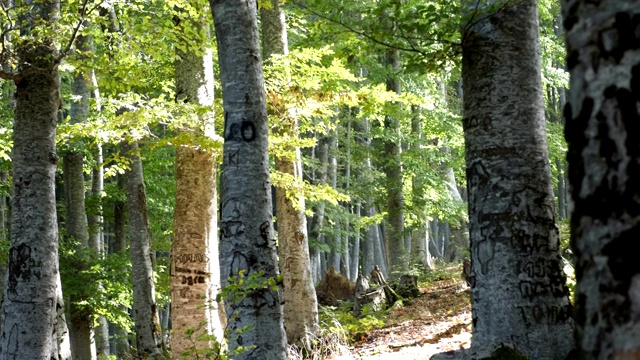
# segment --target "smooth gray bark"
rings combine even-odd
[[[340,262],[341,258],[340,253],[342,246],[342,241],[340,219],[334,216],[333,221],[333,230],[331,234],[331,242],[330,240],[331,250],[327,257],[328,264],[327,267],[327,271],[332,268],[337,272],[341,274]],[[338,135],[336,130],[332,130],[329,134],[328,174],[327,174],[329,183],[332,188],[337,190],[338,186],[337,177],[338,173],[337,169],[338,165],[337,161],[338,143],[337,137]]]
[[[389,264],[390,275],[395,277],[394,272],[402,273],[408,269],[409,259],[404,239],[404,196],[402,175],[403,171],[400,157],[401,151],[400,140],[394,137],[400,133],[400,120],[390,115],[385,117],[385,127],[392,137],[384,142],[384,155],[382,169],[386,177],[387,203],[387,216],[385,226],[385,234]],[[396,73],[400,70],[399,50],[388,50],[386,53],[385,64],[391,72],[387,77],[386,84],[387,90],[400,94],[401,90],[400,83]]]
[[[353,231],[350,237],[352,240],[350,257],[351,257],[349,264],[350,266],[350,275],[352,282],[358,278],[361,263],[360,258],[361,251],[360,250],[360,242],[361,236],[360,231]],[[361,203],[357,202],[354,207],[353,213],[358,219],[361,214]]]
[[[373,269],[376,264],[375,257],[375,247],[377,242],[377,224],[373,224],[364,229],[364,242],[362,258],[362,267],[363,275],[367,276]],[[363,211],[365,216],[370,217],[374,216],[376,214],[372,199],[368,199],[365,203]]]
[[[16,103],[13,133],[13,190],[8,275],[2,312],[4,320],[0,342],[0,358],[13,359],[49,359],[58,357],[57,330],[57,305],[59,286],[58,247],[55,194],[55,175],[57,160],[55,140],[57,113],[60,106],[58,69],[55,60],[57,52],[51,38],[45,37],[42,43],[24,41],[19,49],[18,70],[22,74],[16,78]],[[36,5],[29,16],[43,20],[46,27],[54,25],[60,5],[58,1],[50,1],[45,4]],[[24,28],[23,32],[28,34],[30,29]],[[35,72],[33,67],[41,69]]]
[[[65,185],[66,211],[66,225],[67,235],[75,241],[76,249],[89,249],[89,234],[85,199],[84,158],[80,143],[76,141],[69,142],[70,149],[63,157],[63,172]],[[96,352],[94,338],[92,311],[79,303],[87,300],[88,294],[83,294],[81,288],[76,295],[71,297],[69,304],[69,329],[72,357],[77,360],[90,360],[96,358]],[[87,120],[89,113],[90,85],[90,75],[80,72],[75,75],[72,92],[75,99],[71,104],[70,111],[70,122],[74,124],[83,122]],[[76,41],[76,48],[80,51],[93,51],[92,38],[81,35]],[[74,264],[79,272],[88,267],[86,261],[78,260]]]
[[[318,177],[315,181],[321,185],[327,184],[328,178],[329,143],[325,137],[321,137],[318,141],[316,147],[316,155],[320,162],[320,173],[315,175]],[[314,216],[312,220],[310,237],[320,244],[325,243],[325,237],[323,233],[326,203],[320,200],[315,207]],[[312,268],[315,269],[314,276],[314,282],[319,282],[324,276],[326,269],[322,266],[325,253],[317,246],[315,246],[310,249],[310,253],[312,264]]]
[[[381,271],[386,278],[389,274],[389,265],[387,261],[387,257],[385,251],[385,241],[383,237],[384,232],[381,228],[381,224],[375,224],[371,226],[373,243],[374,245],[375,265],[378,265]],[[372,214],[374,215],[376,214],[375,207]]]
[[[176,196],[174,216],[174,234],[172,246],[171,270],[171,313],[172,327],[171,348],[172,356],[178,360],[185,351],[190,354],[187,358],[197,358],[196,349],[211,348],[215,346],[211,340],[212,335],[219,344],[224,343],[224,329],[223,325],[226,320],[221,304],[215,302],[220,289],[220,273],[218,243],[216,172],[216,159],[210,150],[201,150],[195,145],[183,145],[176,150]],[[203,47],[192,49],[190,44],[184,43],[185,52],[176,48],[175,72],[177,101],[202,106],[213,106],[214,95],[213,62],[212,49]],[[185,9],[180,9],[174,20],[177,32],[187,28],[197,31],[203,31],[206,24],[205,18],[190,17]],[[213,114],[206,112],[199,121],[199,127],[190,130],[201,136],[210,136],[213,132]]]
[[[638,139],[640,119],[638,108],[640,97],[640,55],[638,37],[638,25],[640,18],[640,1],[566,1],[562,2],[567,44],[567,66],[571,76],[569,93],[565,111],[566,129],[565,133],[568,144],[569,181],[574,208],[571,217],[571,241],[576,261],[577,298],[576,339],[580,359],[635,359],[640,357],[640,268],[635,249],[640,233],[640,149]]]
[[[106,251],[104,238],[101,195],[104,189],[104,173],[102,151],[102,146],[98,142],[94,151],[94,160],[96,165],[92,170],[92,180],[91,195],[96,203],[96,207],[92,210],[96,212],[88,215],[89,237],[89,247],[94,250],[100,256],[104,256]],[[98,358],[110,355],[109,342],[109,335],[108,331],[109,327],[108,321],[102,316],[98,316],[97,320],[97,324],[94,329],[96,349],[96,354]]]
[[[305,208],[305,199],[300,193],[292,193],[286,189],[279,189],[276,193],[276,210],[278,221],[279,254],[284,290],[284,324],[288,343],[310,349],[315,335],[319,327],[318,322],[318,308],[316,294],[311,269]],[[287,30],[284,9],[279,0],[271,0],[271,9],[262,8],[260,13],[261,17],[262,37],[262,52],[265,60],[275,54],[284,55],[288,54]],[[300,150],[297,146],[288,148],[294,154],[293,158],[276,156],[275,161],[276,170],[292,176],[297,185],[302,185],[303,173]],[[280,119],[274,133],[298,135],[298,122],[296,117]],[[287,113],[284,109],[278,113]]]
[[[268,123],[257,22],[257,5],[255,0],[241,2],[234,0],[211,0],[218,50],[225,122],[221,190],[221,275],[224,285],[229,285],[232,277],[256,277],[256,281],[272,281],[273,286],[244,290],[245,294],[237,294],[240,298],[229,298],[224,301],[228,319],[228,343],[231,353],[244,348],[240,354],[234,355],[235,359],[251,359],[278,360],[286,358],[286,336],[283,324],[282,291],[277,259],[277,252],[272,219],[272,205],[267,144],[268,132]]]
[[[113,223],[113,240],[112,249],[113,253],[122,253],[127,251],[126,226],[126,202],[118,199],[114,200],[113,212],[114,216]],[[113,341],[114,345],[114,351],[110,352],[119,357],[123,357],[129,355],[130,347],[127,330],[115,325],[113,329],[114,337]],[[125,178],[121,173],[116,176],[116,185],[119,191],[126,193]]]
[[[113,248],[114,252],[122,252],[126,251],[127,240],[126,233],[126,224],[127,220],[126,213],[126,202],[119,199],[114,200],[114,206],[113,210],[114,214],[114,224]],[[124,175],[118,174],[116,177],[116,185],[119,191],[126,193],[126,180]]]
[[[412,178],[412,201],[414,210],[418,219],[418,223],[411,231],[411,248],[410,252],[412,261],[422,265],[427,269],[432,269],[431,256],[428,245],[429,239],[428,225],[429,223],[426,216],[426,202],[424,194],[424,177],[416,174]],[[412,106],[411,133],[414,139],[410,149],[416,154],[420,154],[424,142],[423,140],[424,136],[422,126],[419,107]]]
[[[142,165],[137,142],[127,143],[126,141],[121,144],[122,153],[130,160],[129,168],[125,173],[126,192],[128,213],[128,233],[130,241],[132,268],[133,300],[133,314],[135,325],[138,355],[144,358],[157,359],[162,355],[163,345],[155,295],[155,287],[153,279],[153,272],[151,246],[151,238]]]
[[[471,277],[473,330],[472,347],[477,356],[487,356],[497,347],[505,345],[532,359],[564,359],[573,347],[571,308],[560,256],[547,149],[540,68],[537,1],[525,0],[503,7],[493,14],[482,14],[467,27],[463,39],[464,133],[465,137],[470,226],[472,273]]]

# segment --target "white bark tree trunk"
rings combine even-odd
[[[216,165],[215,158],[210,150],[201,150],[192,144],[178,147],[176,155],[176,197],[174,217],[174,237],[172,245],[171,278],[171,312],[172,326],[171,351],[174,358],[179,359],[184,352],[191,353],[187,358],[197,358],[196,349],[215,346],[206,335],[214,335],[216,343],[224,342],[224,329],[223,324],[226,320],[221,304],[215,301],[220,289],[220,275],[218,241],[216,176]],[[213,106],[213,58],[211,48],[189,49],[190,44],[184,44],[186,51],[176,50],[175,72],[177,101],[203,106]],[[198,32],[202,31],[206,24],[204,19],[190,18],[186,10],[180,9],[174,20],[177,32],[187,27]],[[193,130],[198,135],[205,136],[213,133],[213,120],[208,112],[200,119],[201,127]],[[196,8],[201,15],[203,9]]]
[[[577,299],[576,336],[580,359],[631,359],[640,357],[640,267],[634,250],[640,234],[640,208],[637,201],[640,196],[640,149],[638,145],[640,88],[640,53],[638,45],[638,21],[640,17],[640,1],[566,1],[562,2],[567,44],[567,66],[571,76],[569,93],[565,113],[569,168],[568,173],[573,209],[571,216],[571,241],[576,260]]]
[[[525,0],[503,7],[499,12],[479,15],[466,30],[463,41],[464,131],[465,137],[470,226],[472,273],[472,306],[473,328],[472,348],[478,356],[488,356],[496,347],[507,346],[532,359],[564,359],[573,347],[572,332],[572,312],[559,252],[558,230],[556,224],[546,141],[540,68],[537,1]]]
[[[133,309],[138,355],[144,358],[155,359],[162,355],[163,345],[155,295],[155,287],[153,279],[153,272],[151,246],[151,235],[149,223],[143,172],[138,146],[136,142],[129,144],[122,142],[122,152],[130,161],[130,168],[125,173],[126,191],[128,214],[128,230],[132,263],[133,303]]]
[[[310,349],[315,335],[319,327],[318,322],[318,308],[315,288],[311,272],[311,268],[304,197],[300,194],[288,194],[287,189],[277,189],[276,196],[278,225],[279,253],[284,289],[284,322],[288,343]],[[265,60],[274,54],[286,55],[288,51],[287,30],[284,10],[279,0],[271,0],[271,9],[261,8],[262,46],[263,55]],[[302,186],[303,178],[303,173],[300,149],[292,146],[289,150],[295,154],[294,158],[276,157],[276,170],[291,175],[298,184]],[[274,131],[280,134],[298,134],[297,118],[281,119]]]
[[[234,297],[225,299],[229,348],[233,352],[243,349],[234,359],[251,359],[278,360],[286,358],[286,337],[283,325],[282,292],[272,218],[272,206],[267,145],[268,123],[257,22],[257,5],[255,0],[239,2],[235,0],[210,0],[217,39],[225,117],[224,146],[221,186],[221,274],[223,285],[229,285],[232,277],[237,279],[242,276],[253,277],[259,282],[271,282],[272,286],[244,289]]]
[[[51,38],[44,38],[45,42],[35,44],[26,39],[19,50],[19,70],[24,74],[16,79],[16,104],[13,134],[13,191],[8,275],[2,312],[4,320],[0,342],[0,359],[49,359],[58,357],[57,330],[57,303],[59,287],[58,247],[55,193],[55,175],[57,160],[55,139],[56,131],[57,113],[60,106],[60,88],[57,64],[54,60],[57,54]],[[35,5],[29,16],[44,21],[45,31],[55,22],[60,2],[50,1],[45,4]],[[33,67],[39,68],[38,72],[28,71]],[[26,33],[31,29],[23,29]]]
[[[87,249],[89,245],[89,236],[87,216],[85,205],[84,157],[78,143],[71,142],[69,151],[64,155],[63,164],[64,185],[66,201],[66,223],[67,235],[75,241],[77,249]],[[91,360],[96,358],[96,352],[94,338],[92,311],[81,304],[90,296],[79,289],[77,293],[69,299],[69,330],[72,355],[75,360]],[[71,124],[85,122],[89,114],[90,85],[90,75],[81,72],[75,75],[72,92],[76,100],[71,103],[70,114]],[[92,39],[81,35],[76,41],[76,48],[80,51],[93,51]],[[78,271],[88,268],[88,264],[84,261],[78,260],[75,264]]]

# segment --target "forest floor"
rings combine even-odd
[[[410,360],[415,359],[430,359],[437,354],[442,354],[437,358],[450,358],[455,350],[469,349],[471,339],[471,319],[470,290],[459,275],[460,267],[446,268],[447,276],[424,283],[420,283],[420,296],[405,302],[404,306],[387,309],[383,327],[369,330],[365,333],[358,333],[349,346],[332,358],[336,360],[361,359],[389,360],[394,359]]]

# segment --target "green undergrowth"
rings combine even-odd
[[[326,332],[339,334],[350,343],[358,341],[366,334],[372,330],[381,328],[385,326],[385,319],[387,312],[385,309],[377,312],[373,311],[370,304],[364,305],[362,309],[362,313],[360,317],[356,317],[350,312],[354,302],[346,301],[337,306],[320,306],[320,311],[319,318],[321,326]]]

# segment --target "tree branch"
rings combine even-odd
[[[87,10],[90,0],[84,0],[80,12],[80,18],[77,25],[74,28],[72,35],[63,51],[59,55],[54,62],[55,65],[59,65],[63,58],[67,56],[71,49],[74,43],[78,36],[80,29],[83,28],[87,15],[97,9],[106,0],[101,0],[94,5],[91,9]]]
[[[375,43],[386,47],[403,51],[417,53],[428,58],[429,53],[420,49],[414,44],[412,40],[422,40],[434,44],[438,43],[447,44],[455,46],[459,46],[462,44],[457,42],[424,37],[423,39],[418,37],[412,38],[404,35],[404,31],[402,31],[403,36],[394,36],[394,37],[405,40],[410,46],[406,47],[395,45],[389,42],[380,39],[370,34],[363,30],[360,30],[342,21],[326,15],[317,12],[305,5],[297,1],[293,1],[292,3],[304,10],[316,16],[345,28],[350,32],[367,39]]]

